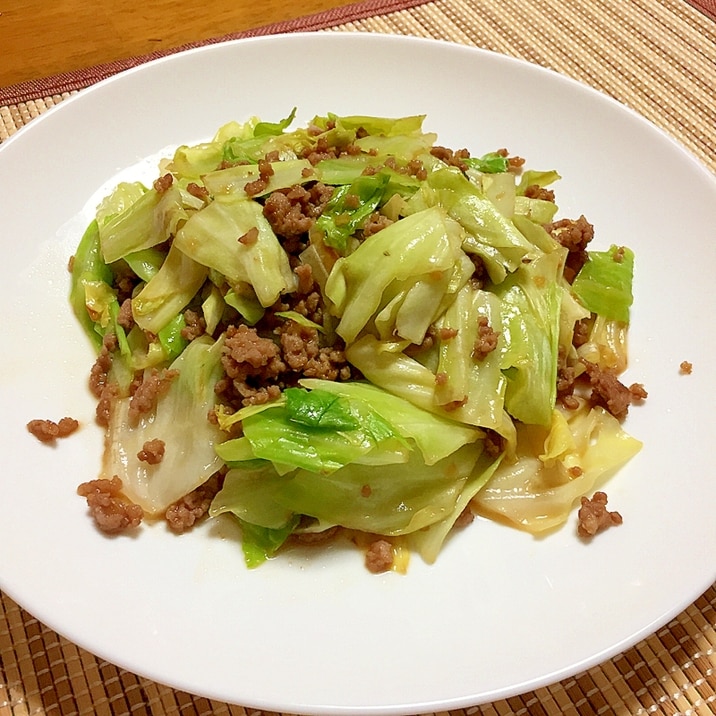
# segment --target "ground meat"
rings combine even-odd
[[[333,188],[318,182],[307,188],[300,185],[272,192],[265,200],[263,211],[264,215],[271,225],[274,231],[281,239],[284,246],[289,253],[296,253],[303,246],[299,245],[293,251],[290,240],[305,235],[312,227],[322,212],[333,193]]]
[[[485,430],[484,445],[485,452],[489,457],[496,458],[505,450],[505,438],[494,430],[488,429]]]
[[[311,327],[302,326],[294,321],[288,321],[280,331],[280,341],[284,359],[291,370],[299,372],[304,371],[309,364],[319,355],[320,349],[317,330]]]
[[[164,193],[172,186],[173,182],[173,176],[171,173],[167,173],[154,181],[153,186],[156,192],[160,194]]]
[[[593,404],[602,406],[618,419],[622,420],[626,417],[631,401],[631,395],[628,389],[613,373],[601,370],[597,365],[584,360],[585,368],[592,387],[592,393],[590,399]]]
[[[111,333],[104,336],[103,343],[96,359],[90,371],[89,386],[92,393],[99,398],[107,384],[108,374],[112,365],[112,352],[117,348],[117,339],[115,334]]]
[[[244,190],[247,196],[251,197],[263,193],[266,189],[270,179],[274,172],[273,166],[270,161],[263,159],[258,162],[259,177],[255,180],[246,184]]]
[[[108,534],[117,534],[137,527],[143,519],[143,511],[141,507],[133,503],[121,494],[122,482],[116,474],[112,479],[98,479],[80,484],[77,490],[78,495],[86,498],[91,515],[99,529]]]
[[[578,512],[578,533],[580,537],[587,538],[592,537],[599,532],[613,525],[620,525],[623,521],[622,517],[619,512],[615,511],[611,512],[605,509],[608,501],[607,496],[604,492],[596,492],[591,500],[586,497],[581,497],[581,506]]]
[[[137,458],[141,461],[145,462],[150,465],[154,465],[158,464],[163,460],[165,453],[165,444],[163,440],[157,439],[152,439],[145,442],[142,448],[137,454]]]
[[[474,268],[470,281],[475,289],[482,289],[485,285],[489,277],[485,263],[482,257],[476,254],[468,253],[467,255],[473,264]]]
[[[691,363],[687,361],[682,361],[680,365],[680,373],[689,375],[692,373],[693,367],[692,363]]]
[[[281,387],[273,383],[286,369],[286,365],[281,356],[279,347],[273,340],[259,336],[255,328],[250,328],[242,324],[238,326],[231,326],[227,329],[221,361],[227,378],[219,380],[215,391],[230,403],[236,402],[242,405],[261,404],[277,398],[280,394]]]
[[[532,198],[547,201],[554,202],[555,198],[554,191],[535,184],[527,186],[523,195],[528,198]]]
[[[183,313],[185,325],[181,331],[181,337],[188,341],[191,341],[206,333],[206,321],[201,314],[191,309],[188,309]]]
[[[203,484],[168,507],[165,513],[165,519],[170,529],[176,533],[184,533],[190,529],[207,514],[212,501],[220,489],[222,483],[221,476],[217,473]]]
[[[343,373],[343,369],[348,367],[344,351],[336,347],[320,347],[318,331],[314,328],[303,326],[294,321],[288,321],[279,330],[279,335],[283,358],[290,369],[306,377],[317,378],[328,380],[337,380]]]
[[[238,238],[239,243],[245,246],[250,246],[256,244],[258,240],[259,236],[259,232],[257,227],[253,227]]]
[[[439,328],[438,335],[440,340],[445,341],[452,339],[458,335],[458,330],[454,328],[447,327]]]
[[[453,526],[454,528],[459,529],[466,527],[471,524],[476,517],[468,505],[461,513],[458,517]]]
[[[194,182],[190,182],[187,186],[188,193],[195,197],[203,200],[209,198],[209,193],[207,188]]]
[[[478,336],[475,342],[472,353],[472,357],[479,361],[484,360],[487,355],[496,349],[500,333],[492,329],[487,318],[482,315],[478,320]]]
[[[63,417],[59,422],[43,419],[38,419],[32,420],[27,423],[27,428],[29,432],[42,442],[47,443],[53,442],[57,439],[67,437],[76,431],[79,426],[79,422],[73,418],[67,417]]]
[[[632,397],[633,402],[644,400],[648,397],[648,394],[642,383],[632,383],[628,389]]]
[[[590,400],[592,404],[602,406],[616,418],[621,421],[626,417],[630,405],[637,400],[643,400],[648,396],[642,385],[637,384],[627,387],[611,372],[603,370],[593,363],[585,360],[583,361],[592,389]]]
[[[573,396],[575,384],[576,371],[574,367],[561,362],[558,366],[556,389],[557,388],[557,398],[564,403],[566,407],[576,407],[575,403],[571,399]]]
[[[136,425],[141,416],[151,413],[155,408],[160,397],[168,391],[171,383],[180,373],[176,370],[165,369],[159,370],[154,368],[143,376],[141,381],[132,395],[130,401],[128,415],[130,423]]]
[[[568,254],[564,271],[564,275],[567,281],[571,283],[588,258],[586,247],[595,235],[593,227],[582,214],[578,220],[562,219],[545,226],[545,228],[552,237],[568,250]]]
[[[573,395],[576,383],[577,373],[576,366],[570,364],[567,359],[564,349],[560,347],[558,354],[557,375],[556,387],[558,400],[568,409],[575,409],[579,406],[579,402]]]
[[[572,343],[577,348],[587,343],[590,336],[593,324],[593,318],[586,318],[576,322],[574,327]]]
[[[133,316],[131,299],[127,298],[121,304],[117,317],[117,322],[127,333],[131,330],[135,323]]]
[[[95,409],[95,417],[97,424],[103,427],[107,427],[110,423],[110,419],[114,403],[119,394],[119,386],[115,383],[108,383],[102,390]]]
[[[379,212],[373,212],[367,220],[362,229],[364,238],[367,238],[377,233],[393,223],[393,221]]]
[[[312,291],[303,297],[299,297],[299,294],[293,294],[290,309],[304,316],[318,325],[323,325],[323,301],[321,295],[318,291]]]
[[[302,532],[291,536],[291,542],[305,546],[316,546],[324,544],[336,538],[343,530],[338,526],[334,526],[324,530],[315,532]]]
[[[366,569],[375,574],[385,572],[391,569],[394,561],[394,557],[391,543],[383,539],[379,539],[372,542],[368,548],[365,558]]]
[[[299,264],[293,269],[298,279],[298,288],[297,286],[298,293],[307,294],[312,291],[314,284],[313,271],[311,266],[307,264]]]
[[[466,149],[461,149],[456,151],[442,146],[433,146],[430,151],[431,155],[441,160],[450,166],[454,166],[458,168],[462,171],[466,171],[468,167],[464,160],[470,158],[470,152]]]
[[[411,357],[422,353],[431,349],[435,343],[435,340],[438,335],[435,326],[431,325],[428,329],[421,344],[411,344],[404,349],[405,354]]]
[[[355,156],[363,153],[362,149],[358,146],[351,142],[346,141],[338,135],[334,135],[333,139],[340,142],[336,144],[331,144],[328,137],[324,136],[319,136],[314,146],[306,147],[301,154],[302,158],[306,159],[314,166],[319,162],[325,159],[333,159],[344,155]],[[360,130],[355,134],[360,138]]]

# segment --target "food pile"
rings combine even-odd
[[[398,118],[318,116],[299,129],[290,129],[295,113],[276,123],[254,119],[221,127],[211,142],[178,148],[161,166],[153,186],[122,182],[101,203],[72,260],[71,305],[98,352],[89,380],[107,437],[101,476],[79,486],[100,529],[112,533],[135,528],[145,519],[163,519],[178,533],[200,520],[229,514],[240,523],[246,565],[257,566],[286,545],[320,543],[343,534],[365,549],[370,570],[399,569],[410,552],[434,562],[448,534],[478,513],[536,533],[562,525],[581,497],[588,515],[585,536],[621,520],[606,510],[606,496],[587,497],[601,479],[636,455],[641,445],[621,428],[630,404],[647,396],[641,385],[623,386],[634,256],[625,246],[590,251],[593,228],[585,218],[560,219],[552,185],[560,178],[555,170],[534,171],[503,149],[479,157],[440,146],[420,116]]]

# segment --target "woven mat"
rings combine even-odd
[[[437,0],[428,3],[405,0],[371,0],[292,22],[221,38],[302,30],[353,31],[404,34],[437,38],[482,47],[543,65],[593,86],[629,106],[674,137],[708,167],[716,173],[716,4],[713,0],[537,0]],[[618,657],[569,679],[515,698],[434,716],[515,715],[668,714],[711,714],[716,712],[716,584],[668,625]],[[0,716],[93,714],[115,716],[230,714],[237,716],[278,716],[212,701],[161,686],[98,659],[48,629],[4,595],[0,594]],[[115,63],[0,90],[0,142],[47,109],[94,82],[157,55],[153,55]]]

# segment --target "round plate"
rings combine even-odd
[[[5,277],[0,288],[4,321],[0,376],[1,425],[0,492],[2,498],[0,588],[45,624],[100,657],[153,680],[214,699],[272,711],[353,714],[393,714],[445,710],[495,700],[557,681],[609,658],[660,627],[706,590],[716,577],[710,548],[716,541],[712,395],[716,395],[713,276],[716,271],[716,181],[693,157],[645,120],[597,92],[544,69],[505,57],[444,42],[363,34],[319,33],[267,37],[211,46],[162,59],[107,80],[50,110],[0,147],[0,210]],[[103,440],[86,385],[93,355],[69,309],[67,263],[102,191],[122,177],[145,176],[169,147],[208,139],[224,122],[257,116],[276,122],[297,106],[300,124],[316,114],[428,115],[424,126],[444,145],[481,154],[504,146],[536,169],[557,169],[563,178],[555,188],[561,217],[586,216],[596,227],[595,248],[628,244],[637,254],[628,382],[644,382],[650,398],[632,410],[625,427],[645,444],[642,452],[606,484],[611,508],[620,510],[625,523],[586,544],[577,538],[574,521],[542,540],[483,519],[453,537],[432,567],[414,557],[406,574],[369,575],[358,551],[336,546],[313,552],[292,551],[251,572],[244,567],[237,533],[229,521],[214,520],[179,538],[160,525],[143,528],[136,537],[105,538],[95,530],[75,486],[98,473]],[[58,419],[66,414],[81,420],[83,430],[53,447],[40,444],[24,427],[33,418]],[[679,374],[684,359],[693,363],[692,375]]]

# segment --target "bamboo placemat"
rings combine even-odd
[[[432,37],[485,48],[543,65],[595,87],[642,114],[682,144],[716,173],[716,2],[712,0],[554,0],[437,0],[425,3],[408,0],[371,0],[357,5],[244,34],[314,30],[390,33]],[[561,682],[517,697],[467,709],[444,712],[433,716],[515,715],[670,714],[698,715],[716,713],[716,584],[668,625],[616,658]],[[145,716],[230,714],[234,716],[279,716],[274,714],[206,700],[154,683],[97,658],[54,633],[0,593],[0,716],[58,715]],[[30,121],[81,88],[151,57],[147,56],[0,90],[0,141],[9,137]]]

